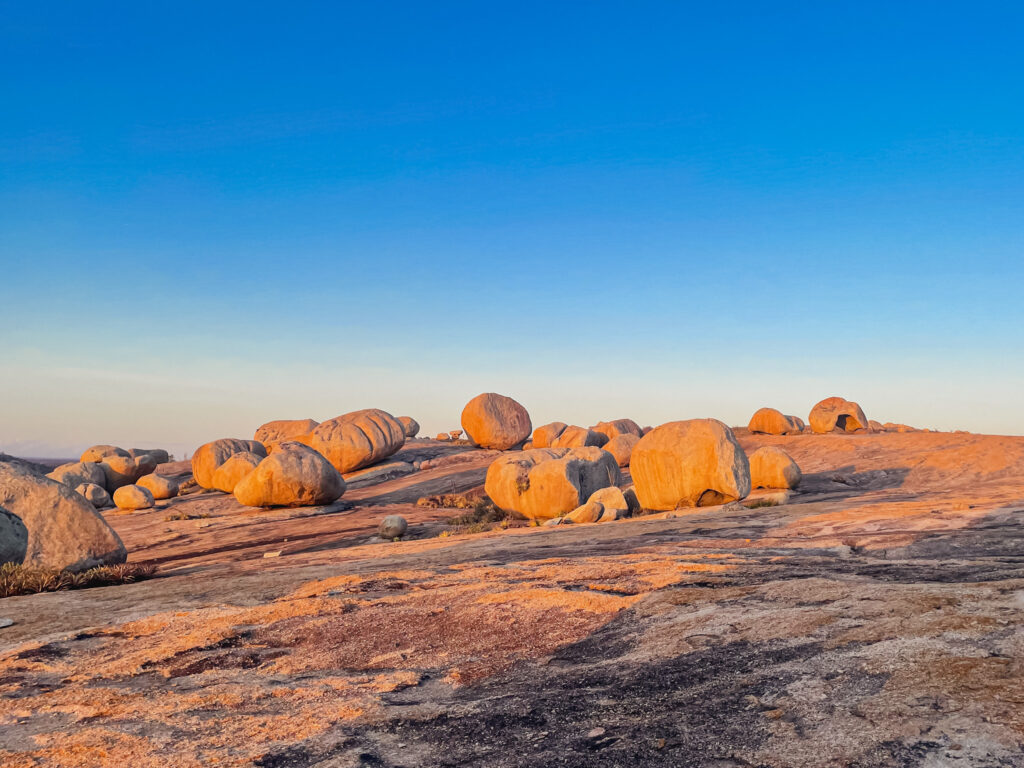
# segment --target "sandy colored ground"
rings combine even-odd
[[[429,441],[413,441],[396,460],[444,459],[441,466],[377,483],[354,483],[340,504],[313,510],[247,511],[222,494],[189,495],[147,512],[108,515],[135,559],[160,562],[161,577],[135,585],[2,599],[0,613],[17,621],[0,632],[0,766],[650,766],[1024,766],[1024,438],[935,433],[766,437],[740,434],[746,450],[774,443],[792,452],[807,478],[789,505],[746,510],[712,509],[596,525],[532,528],[439,538],[455,511],[414,506],[420,495],[463,492],[479,486],[493,454]],[[410,541],[382,543],[373,536],[378,520],[396,511],[410,519]]]

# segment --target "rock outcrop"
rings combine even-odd
[[[612,455],[597,447],[577,448],[544,448],[501,456],[488,467],[485,483],[485,491],[494,503],[504,510],[517,512],[531,519],[544,520],[564,515],[582,505],[596,490],[621,483],[621,473]]]
[[[408,529],[408,522],[402,515],[389,515],[384,518],[379,525],[378,530],[378,534],[382,539],[391,540],[398,539],[405,535]]]
[[[27,550],[28,540],[28,532],[22,520],[17,515],[0,508],[0,564],[9,563],[15,563],[20,564],[24,559]]]
[[[125,562],[127,554],[123,544],[117,535],[84,497],[61,483],[36,475],[12,463],[0,462],[0,508],[19,517],[28,531],[28,540],[24,562],[29,565],[81,571],[100,565],[108,565]]]
[[[869,422],[860,406],[856,403],[839,397],[830,397],[821,401],[814,406],[809,416],[809,422],[812,430],[816,433],[822,434],[831,432],[835,430],[848,433],[868,429]]]
[[[105,488],[106,482],[106,475],[98,463],[90,462],[74,462],[61,465],[45,476],[74,489],[83,484],[93,484]]]
[[[749,461],[730,428],[716,419],[695,419],[668,423],[658,427],[642,438],[633,450],[630,467],[637,495],[643,507],[652,510],[670,510],[682,507],[712,506],[745,497],[751,490]]]
[[[117,446],[105,445],[94,445],[84,451],[80,458],[81,462],[97,463],[110,456],[119,456],[129,458],[131,457],[130,453],[126,450]]]
[[[802,473],[798,465],[786,451],[776,446],[763,446],[752,453],[749,458],[751,482],[752,488],[784,489],[792,489],[798,486],[802,478]]]
[[[797,417],[786,415],[774,408],[764,407],[755,412],[749,422],[748,428],[751,433],[757,433],[777,435],[799,434],[803,429],[803,424]]]
[[[630,463],[632,452],[641,437],[634,434],[624,433],[616,436],[611,439],[601,447],[606,451],[612,454],[620,467],[628,466]]]
[[[551,442],[550,447],[573,448],[591,446],[602,447],[608,440],[607,436],[590,429],[578,426],[568,426]]]
[[[178,496],[179,486],[178,481],[173,478],[152,473],[143,476],[137,481],[136,485],[149,491],[155,500],[165,500]]]
[[[468,401],[461,414],[461,425],[469,440],[477,446],[488,449],[507,450],[520,444],[530,437],[532,427],[529,415],[523,406],[511,398],[495,393],[484,393]]]
[[[100,485],[92,483],[82,483],[75,488],[75,491],[84,497],[91,504],[97,509],[101,509],[112,505],[112,500],[109,493]]]
[[[205,444],[199,447],[194,454],[191,461],[193,476],[197,484],[202,488],[213,489],[213,475],[220,466],[235,454],[245,452],[250,452],[264,458],[267,454],[265,446],[260,441],[229,438],[223,438]]]
[[[169,462],[170,456],[167,450],[155,448],[148,449],[138,448],[132,448],[128,450],[130,457],[137,458],[144,455],[152,457],[157,466]]]
[[[259,507],[284,506],[289,507],[327,504],[336,500],[344,493],[346,485],[340,473],[322,454],[300,443],[285,442],[234,487],[234,497],[244,506]]]
[[[113,500],[114,504],[118,509],[131,510],[147,509],[154,506],[154,498],[152,493],[148,489],[134,484],[119,487],[113,494]]]
[[[327,459],[339,473],[346,473],[378,462],[398,451],[405,443],[405,428],[397,418],[380,409],[366,409],[343,415],[321,423],[312,433],[309,445]]]
[[[297,437],[311,433],[320,423],[312,419],[299,419],[297,420],[277,420],[266,423],[257,428],[254,434],[254,439],[264,444],[288,440],[292,440]]]
[[[123,486],[135,483],[141,477],[152,472],[157,466],[156,460],[150,454],[144,454],[137,457],[114,455],[109,455],[102,459],[98,464],[104,474],[104,485],[107,490],[112,492]]]
[[[633,419],[623,418],[600,423],[589,428],[594,431],[603,434],[610,440],[620,435],[629,434],[641,437],[643,433],[642,429]]]
[[[255,469],[265,457],[249,451],[243,451],[232,456],[217,468],[213,475],[212,484],[214,489],[227,493],[233,493],[236,485]],[[282,444],[278,442],[275,446],[275,450]]]
[[[397,418],[401,424],[402,424],[406,438],[411,438],[416,436],[420,429],[419,423],[411,417],[406,416],[402,416]]]
[[[552,447],[554,440],[558,438],[566,429],[568,425],[562,422],[554,422],[535,428],[530,441],[533,448],[545,448]]]

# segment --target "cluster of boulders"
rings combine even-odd
[[[134,510],[152,507],[155,500],[172,498],[178,494],[178,483],[171,478],[155,474],[156,467],[168,461],[170,457],[164,449],[125,449],[111,445],[94,445],[83,452],[79,461],[61,465],[46,476],[74,490],[97,508],[116,506],[121,509]]]
[[[643,435],[643,430],[632,419],[618,419],[613,421],[603,422],[588,428],[557,422],[546,424],[534,430],[530,441],[524,445],[524,449],[535,448],[584,447],[591,446],[600,447],[612,454],[619,467],[629,466],[632,450]]]

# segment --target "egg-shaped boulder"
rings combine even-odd
[[[642,436],[642,428],[632,419],[624,418],[603,422],[601,422],[589,428],[594,431],[605,435],[609,440],[623,434],[631,434],[639,437]]]
[[[115,455],[109,455],[101,460],[98,464],[104,474],[104,485],[107,490],[112,492],[123,486],[133,484],[141,477],[152,472],[156,468],[157,463],[154,457],[148,454],[144,454],[136,457]]]
[[[246,506],[257,507],[283,506],[287,507],[320,505],[331,503],[341,497],[346,488],[345,481],[337,470],[323,455],[303,444],[295,442],[284,442],[234,487],[234,495],[238,502]]]
[[[713,419],[695,419],[667,423],[656,428],[641,439],[632,451],[630,467],[638,499],[645,509],[665,511],[683,507],[711,506],[746,497],[751,491],[749,461],[730,428],[720,421]]]
[[[809,421],[811,428],[815,433],[822,434],[837,431],[849,433],[868,429],[869,422],[862,409],[857,403],[838,397],[830,397],[821,401],[814,406],[809,416]]]
[[[264,445],[260,441],[229,438],[223,438],[205,444],[199,447],[193,455],[191,462],[193,477],[199,486],[206,489],[213,489],[213,475],[220,466],[235,454],[245,452],[251,452],[263,458],[268,454]]]
[[[419,423],[411,417],[407,416],[402,416],[397,418],[402,425],[404,430],[405,436],[409,438],[415,437],[418,433],[420,429]]]
[[[793,489],[798,486],[802,478],[802,473],[798,465],[786,451],[776,446],[763,446],[752,453],[749,458],[751,481],[752,488],[782,489]]]
[[[144,448],[131,448],[128,452],[134,459],[144,455],[149,456],[155,461],[156,465],[167,463],[170,461],[170,456],[168,451],[164,449],[154,448],[142,449]]]
[[[776,409],[768,407],[763,407],[756,411],[749,421],[748,428],[751,433],[778,435],[799,434],[803,428],[802,423],[795,417],[786,415]]]
[[[100,509],[111,506],[112,502],[110,495],[102,486],[92,483],[81,483],[74,490],[88,500],[95,508]]]
[[[176,497],[178,495],[179,487],[178,481],[173,478],[152,473],[140,477],[136,484],[140,487],[149,490],[155,500],[164,500]]]
[[[632,451],[642,438],[636,434],[626,433],[622,433],[612,438],[601,447],[606,451],[612,454],[621,468],[629,465],[631,460]]]
[[[115,506],[119,509],[132,511],[142,509],[147,509],[154,506],[154,501],[153,494],[147,489],[134,484],[119,487],[113,494],[113,501]]]
[[[92,446],[83,452],[80,458],[81,462],[97,463],[110,456],[118,456],[130,458],[130,454],[126,449],[111,445],[101,444]]]
[[[484,393],[475,397],[466,404],[461,415],[461,425],[468,438],[473,444],[486,449],[507,450],[521,444],[531,435],[532,425],[528,412],[522,405],[513,399],[496,393]]]
[[[254,434],[254,440],[265,444],[276,441],[291,440],[299,436],[308,434],[320,424],[316,421],[311,419],[300,419],[296,420],[277,420],[266,423],[257,428]]]
[[[265,457],[249,451],[243,451],[232,456],[217,468],[213,475],[212,482],[212,488],[227,493],[233,493],[237,484],[255,469]],[[275,452],[285,443],[273,443]]]
[[[61,465],[46,475],[48,478],[74,489],[83,484],[93,484],[105,488],[106,476],[101,466],[94,462],[74,462]]]
[[[365,409],[340,416],[322,423],[312,432],[308,445],[323,455],[339,473],[347,473],[376,463],[398,451],[405,443],[405,428],[397,418],[380,409]]]
[[[576,448],[545,448],[513,453],[497,458],[488,469],[485,481],[485,491],[494,503],[503,510],[519,513],[530,519],[545,520],[562,516],[582,505],[596,490],[621,483],[622,478],[619,468],[611,454],[596,446]]]

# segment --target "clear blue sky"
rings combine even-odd
[[[0,2],[0,450],[61,456],[95,442],[166,445],[182,452],[216,436],[244,436],[270,418],[327,417],[369,405],[416,416],[430,433],[456,427],[462,403],[482,390],[504,391],[526,404],[536,423],[632,417],[644,423],[707,415],[742,424],[762,404],[805,415],[816,400],[836,393],[860,402],[870,417],[936,427],[1024,434],[1024,11],[1017,3],[133,3]]]

